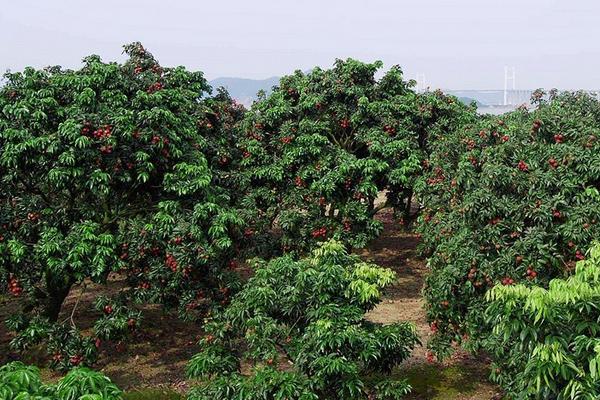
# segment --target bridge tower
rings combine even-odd
[[[512,89],[510,89],[514,92],[516,88],[516,75],[515,66],[511,67],[505,66],[504,71],[504,106],[509,105],[509,82],[511,83]]]
[[[425,82],[426,78],[424,73],[417,73],[416,76],[416,89],[417,93],[422,93],[426,91],[426,84]]]

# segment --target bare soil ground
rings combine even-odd
[[[120,387],[125,390],[150,387],[155,388],[168,388],[181,393],[186,390],[185,373],[185,364],[198,350],[196,344],[203,333],[200,327],[182,321],[174,315],[163,312],[159,306],[148,306],[143,308],[143,328],[131,343],[123,344],[106,342],[101,345],[101,355],[95,367],[107,375]],[[110,292],[106,286],[90,284],[82,295],[82,287],[74,287],[64,304],[59,321],[68,320],[79,297],[79,301],[73,317],[77,327],[85,333],[90,331],[94,322],[100,315],[94,308],[93,301],[97,295],[109,295],[121,286],[119,277],[113,276]],[[0,365],[13,360],[21,359],[25,362],[44,365],[46,360],[39,350],[33,349],[21,357],[10,350],[9,345],[12,336],[6,329],[5,324],[0,322]],[[0,321],[4,321],[8,315],[17,309],[17,302],[12,298],[0,298]],[[45,380],[53,381],[59,379],[59,375],[47,369],[41,369]]]
[[[163,388],[183,393],[188,387],[185,377],[185,364],[197,350],[195,343],[202,334],[201,328],[181,321],[175,316],[164,313],[157,307],[147,307],[144,311],[143,330],[133,343],[121,347],[111,343],[103,344],[101,357],[97,366],[124,390],[147,388]],[[385,227],[383,235],[366,249],[356,252],[366,259],[394,270],[397,274],[397,282],[386,292],[384,301],[367,316],[370,320],[383,323],[410,321],[415,324],[423,342],[426,343],[430,333],[423,308],[424,304],[421,293],[426,272],[425,261],[418,257],[416,250],[418,240],[415,235],[404,231],[401,225],[394,221],[390,211],[384,210],[377,215]],[[408,379],[414,389],[409,399],[418,400],[481,400],[494,398],[498,389],[487,382],[487,365],[485,361],[460,353],[443,364],[427,362],[425,347],[418,347],[410,358],[393,373],[400,379]],[[98,294],[110,294],[105,287],[90,285],[82,295],[81,288],[76,288],[65,301],[61,318],[69,318],[77,300],[81,296],[73,317],[79,327],[84,330],[89,329],[98,315],[93,307],[93,299]],[[11,336],[4,325],[0,323],[0,365],[19,358],[8,346]],[[17,308],[17,302],[11,298],[0,298],[0,320],[4,321],[9,314]],[[43,364],[44,358],[34,350],[24,357],[24,361]],[[57,379],[58,375],[44,369],[45,378],[51,380]],[[118,277],[113,277],[117,284],[110,286],[118,290]]]
[[[366,249],[357,251],[363,258],[395,271],[397,275],[397,282],[385,292],[384,301],[368,314],[367,318],[375,322],[388,323],[407,321],[414,323],[420,335],[423,346],[416,348],[410,359],[406,360],[393,374],[400,379],[407,378],[413,387],[413,392],[409,398],[416,400],[480,400],[496,398],[498,389],[487,381],[488,365],[485,360],[479,359],[460,351],[455,354],[451,359],[441,363],[427,361],[425,345],[431,333],[426,320],[423,298],[421,294],[427,270],[425,259],[419,258],[416,248],[419,240],[415,234],[406,232],[402,225],[394,220],[391,210],[386,209],[379,213],[378,217],[384,224],[384,233]]]

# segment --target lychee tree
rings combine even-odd
[[[238,147],[239,135],[239,125],[245,116],[246,110],[244,106],[231,97],[223,87],[216,88],[216,93],[210,97],[207,97],[203,103],[204,107],[204,117],[197,122],[202,136],[207,138],[206,145],[203,152],[219,184],[230,187],[235,183],[235,176],[237,172],[237,164],[241,158],[241,151]],[[232,190],[230,194],[234,196],[239,195],[238,191]]]
[[[426,171],[418,186],[418,194],[425,207],[420,217],[418,232],[422,233],[424,251],[430,256],[428,263],[430,269],[425,288],[428,318],[435,335],[430,345],[439,355],[446,355],[454,342],[466,343],[475,348],[490,331],[484,320],[484,295],[492,286],[517,284],[547,286],[550,279],[571,274],[577,261],[583,259],[593,239],[600,237],[600,104],[595,97],[582,93],[565,93],[549,97],[537,96],[537,107],[531,111],[521,109],[500,117],[486,116],[476,123],[467,125],[433,141],[431,157],[425,162]]]
[[[489,301],[486,316],[490,325],[494,327],[486,346],[495,361],[491,367],[493,381],[502,386],[508,398],[597,399],[600,395],[600,355],[598,349],[598,334],[600,327],[600,245],[595,244],[586,255],[586,259],[577,262],[574,274],[565,279],[553,279],[548,288],[530,287],[522,284],[506,286],[498,285],[488,292],[486,297]]]
[[[22,298],[24,314],[10,320],[22,333],[29,327],[40,333],[46,324],[57,322],[64,299],[75,284],[106,283],[110,271],[118,271],[130,284],[126,300],[158,303],[177,308],[187,317],[194,318],[206,312],[213,297],[226,303],[229,279],[233,275],[227,268],[235,254],[233,243],[241,233],[242,219],[231,207],[228,190],[219,184],[205,155],[214,147],[202,124],[211,113],[207,98],[210,89],[201,72],[190,72],[181,67],[163,68],[138,42],[124,47],[128,58],[123,64],[102,62],[98,56],[87,57],[78,71],[52,67],[41,70],[29,68],[17,73],[8,73],[0,95],[0,279],[3,287]],[[114,312],[110,309],[122,309],[107,302],[102,308],[105,318],[101,331],[110,338],[110,323],[115,324],[113,332],[124,332],[123,323],[134,328],[136,313]],[[69,350],[60,360],[71,359],[78,350]],[[25,346],[22,334],[14,340]],[[30,336],[43,340],[44,334]],[[76,364],[89,362],[78,358]]]
[[[328,70],[316,68],[307,73],[299,72],[284,77],[269,96],[263,95],[253,104],[241,126],[239,145],[241,155],[239,180],[245,196],[241,204],[253,226],[253,232],[280,233],[282,250],[308,249],[315,243],[333,237],[343,240],[348,246],[361,246],[381,232],[382,226],[373,216],[384,207],[393,207],[401,218],[413,217],[410,213],[413,185],[421,170],[421,162],[425,157],[429,133],[439,131],[453,123],[458,110],[466,111],[466,106],[440,93],[417,94],[411,88],[412,82],[404,80],[401,69],[395,65],[378,79],[376,75],[383,65],[380,61],[371,64],[350,59],[337,60],[333,68]],[[383,191],[386,195],[377,203],[376,198]],[[262,238],[255,237],[257,244]]]
[[[367,263],[348,253],[341,242],[330,240],[319,245],[309,257],[298,260],[288,255],[265,262],[257,259],[254,275],[240,292],[234,296],[229,307],[209,320],[205,326],[207,334],[201,341],[201,352],[194,356],[188,366],[188,376],[203,379],[190,393],[189,398],[194,400],[223,399],[384,399],[399,399],[411,389],[405,380],[390,380],[384,375],[408,357],[419,340],[414,325],[409,323],[379,324],[367,320],[364,315],[381,301],[382,290],[394,280],[393,271]]]

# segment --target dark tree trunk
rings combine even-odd
[[[59,314],[61,310],[63,302],[69,293],[73,283],[71,280],[65,281],[59,277],[55,277],[49,274],[46,278],[47,297],[44,304],[43,315],[48,318],[52,322],[57,322]]]
[[[411,220],[411,214],[412,202],[413,190],[409,189],[406,195],[406,200],[403,218],[407,224],[410,224]]]

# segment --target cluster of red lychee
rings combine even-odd
[[[148,290],[150,287],[150,283],[146,282],[142,282],[139,286],[139,288],[146,290]]]
[[[513,285],[515,282],[513,278],[509,277],[504,277],[506,278],[503,278],[501,282],[502,282],[503,285]]]
[[[554,169],[558,167],[559,164],[558,161],[553,158],[550,158],[548,161],[550,167]]]
[[[537,273],[533,268],[529,267],[526,272],[527,275],[529,279],[533,279],[537,277]]]
[[[432,352],[428,351],[426,354],[426,358],[429,363],[434,363],[436,360],[435,356]]]
[[[349,190],[352,186],[352,180],[349,178],[347,178],[344,183],[344,186],[346,190]]]
[[[472,263],[472,267],[469,271],[468,276],[467,274],[467,279],[472,282],[475,287],[478,288],[482,287],[485,284],[482,280],[477,279],[478,277],[478,271],[476,267]],[[491,278],[487,275],[485,274],[484,273],[482,278],[486,279],[485,280],[485,282],[488,286],[492,286],[493,282]]]
[[[31,222],[36,222],[39,220],[40,216],[40,214],[36,212],[31,212],[27,214],[27,219]]]
[[[81,133],[82,135],[87,136],[90,132],[92,128],[92,126],[90,122],[89,121],[85,121],[83,124],[83,129],[82,127]]]
[[[341,128],[346,129],[350,127],[350,121],[347,119],[342,119],[339,123],[340,127],[343,127]]]
[[[167,254],[166,256],[165,265],[170,268],[173,272],[176,272],[177,270],[178,264],[176,258],[171,254]]]
[[[286,136],[280,139],[283,144],[290,144],[293,140],[294,139],[290,136]]]
[[[13,277],[10,277],[8,287],[10,292],[15,296],[20,296],[20,295],[23,291],[23,289],[17,279]]]
[[[468,160],[469,158],[469,160],[473,166],[477,166],[478,162],[477,158],[472,155],[469,155]]]
[[[69,360],[71,364],[71,365],[76,366],[80,365],[83,362],[84,358],[82,355],[78,354],[71,356]]]
[[[297,187],[301,187],[305,186],[305,182],[304,181],[301,177],[297,176],[296,176],[295,180],[295,184]]]
[[[100,148],[100,152],[103,154],[108,155],[106,154],[111,154],[113,150],[113,146],[111,145],[102,145]]]
[[[152,84],[147,90],[148,93],[153,93],[162,89],[163,87],[162,83],[158,82],[156,82]]]
[[[442,177],[430,177],[429,179],[428,177],[426,181],[429,186],[435,185],[444,181],[444,178]]]
[[[468,276],[467,274],[467,279],[471,281],[475,279],[477,276],[477,269],[476,267],[472,267],[469,271]]]
[[[136,328],[137,324],[136,320],[132,318],[129,318],[127,322],[128,327],[133,330],[134,329]]]
[[[553,217],[557,219],[561,218],[561,212],[558,210],[554,209],[552,212]]]
[[[465,142],[466,145],[468,150],[472,150],[474,149],[476,144],[474,140],[472,139],[467,139]]]
[[[96,139],[98,140],[110,138],[112,134],[112,126],[108,125],[107,124],[104,128],[100,128],[93,132],[92,136]]]
[[[249,139],[253,139],[260,142],[263,138],[261,134],[254,132],[249,132],[248,131],[247,136]]]
[[[392,135],[396,133],[396,131],[394,127],[389,125],[385,125],[384,127],[384,131],[389,135]]]
[[[430,329],[432,333],[436,333],[439,329],[436,321],[435,321],[430,324]]]
[[[518,162],[518,169],[524,172],[528,171],[529,168],[527,164],[522,160]]]
[[[350,232],[352,229],[352,227],[349,221],[344,221],[343,224],[343,230],[346,232]]]
[[[313,238],[325,238],[327,234],[327,229],[326,227],[322,227],[312,231],[311,234]]]

